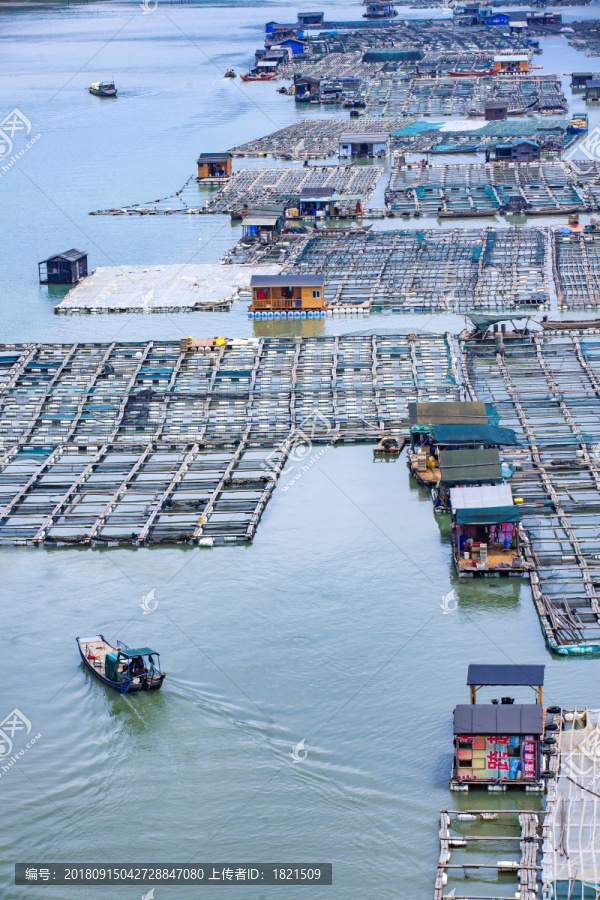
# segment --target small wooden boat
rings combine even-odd
[[[376,446],[373,451],[375,456],[392,456],[396,457],[400,455],[407,442],[405,437],[400,441],[391,437],[383,437]]]
[[[274,73],[249,73],[249,74],[241,76],[241,80],[245,82],[250,82],[271,81],[276,77]]]
[[[95,82],[90,85],[88,89],[91,94],[101,97],[117,97],[117,91],[114,82]]]
[[[237,76],[234,70],[232,69],[227,69],[224,76],[226,78],[236,78]]]
[[[101,634],[93,637],[76,639],[81,657],[87,668],[102,682],[122,694],[143,691],[157,690],[161,688],[166,674],[161,671],[159,653],[148,648],[130,648],[119,640],[114,647]]]

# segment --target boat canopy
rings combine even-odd
[[[158,651],[156,651],[146,647],[142,648],[134,649],[130,648],[126,649],[121,649],[118,651],[121,656],[128,658],[133,658],[138,656],[142,656],[152,654],[158,655]]]
[[[464,484],[471,484],[495,482],[500,482],[502,477],[501,473],[499,453],[498,448],[488,448],[475,450],[442,450],[440,454],[441,474],[441,482],[449,487]]]
[[[431,427],[435,442],[440,446],[449,445],[466,445],[473,444],[513,446],[520,446],[515,433],[512,429],[495,427],[489,424],[435,424]]]
[[[513,505],[512,491],[508,485],[487,485],[472,487],[453,487],[450,491],[450,503],[452,510],[456,517],[456,523],[460,525],[481,525],[511,523],[518,523],[520,519],[520,511],[518,506]]]
[[[484,686],[539,686],[544,685],[545,665],[495,664],[470,664],[468,668],[467,685]]]
[[[409,419],[411,426],[438,424],[448,425],[453,424],[484,424],[488,422],[488,413],[484,402],[472,402],[450,401],[448,402],[408,402],[408,409]]]
[[[467,704],[457,706],[454,711],[454,734],[497,735],[519,735],[524,734],[541,735],[543,731],[543,720],[544,714],[542,706],[538,704]]]
[[[519,507],[514,506],[481,508],[465,508],[456,511],[456,523],[459,525],[486,525],[510,523],[518,523],[520,519]]]
[[[466,314],[478,331],[485,331],[491,326],[503,321],[522,320],[530,317],[530,313],[514,313],[494,314],[472,313],[466,313]]]

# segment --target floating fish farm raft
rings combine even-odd
[[[225,186],[210,198],[203,211],[213,213],[229,213],[239,210],[245,205],[252,207],[267,204],[287,203],[300,195],[300,191],[332,188],[336,193],[346,195],[359,195],[363,202],[367,201],[372,195],[383,170],[382,166],[344,166],[318,166],[287,168],[242,169],[231,177]]]
[[[286,242],[288,257],[277,257],[284,263],[284,271],[300,273],[321,272],[325,273],[325,295],[329,305],[367,304],[373,310],[421,311],[430,310],[452,311],[474,309],[505,310],[525,304],[544,304],[549,302],[546,262],[546,231],[518,228],[488,230],[423,230],[379,231],[355,230],[338,234],[335,229]]]
[[[251,540],[283,468],[304,456],[296,447],[307,442],[377,441],[382,433],[400,432],[408,423],[407,403],[414,400],[454,400],[460,397],[450,339],[442,336],[384,336],[233,340],[196,350],[179,343],[42,344],[0,345],[0,439],[0,542],[23,544],[168,543],[189,542],[205,544]]]
[[[582,310],[598,307],[600,303],[600,234],[585,232],[572,232],[567,235],[552,231],[552,260],[558,300],[560,308]]]
[[[505,101],[510,116],[532,112],[543,114],[555,114],[567,111],[568,106],[558,77],[554,75],[530,75],[494,77],[465,76],[459,77],[444,76],[431,78],[406,78],[390,75],[383,75],[364,82],[358,96],[366,105],[367,112],[378,112],[388,116],[411,115],[483,115],[486,101]]]
[[[406,124],[393,135],[393,147],[403,153],[418,152],[451,153],[463,153],[483,151],[489,146],[497,143],[525,139],[536,141],[545,155],[556,155],[578,139],[578,135],[569,134],[567,130],[569,123],[569,119],[552,119],[528,118],[523,120],[501,121],[491,121],[480,127],[474,129],[441,131],[443,123],[432,123],[417,121]]]
[[[478,900],[488,897],[492,900],[499,900],[497,893],[489,895],[490,883],[495,885],[501,877],[505,883],[508,879],[514,880],[520,900],[535,900],[541,883],[541,867],[538,863],[538,857],[543,838],[540,825],[541,815],[535,811],[466,809],[462,810],[442,810],[440,814],[440,853],[434,891],[434,900],[444,900],[448,897],[455,897],[461,900]],[[497,855],[501,851],[505,858],[498,862]],[[454,886],[451,893],[449,885]]]
[[[402,116],[386,118],[380,117],[375,118],[365,117],[358,119],[306,119],[271,134],[235,147],[231,152],[238,157],[271,156],[287,159],[302,159],[328,157],[338,154],[340,135],[345,132],[380,132],[393,133],[414,119]]]
[[[515,470],[510,482],[515,496],[522,498],[521,519],[529,540],[525,546],[527,559],[534,564],[531,580],[533,598],[548,646],[559,654],[600,652],[600,605],[597,586],[600,582],[600,460],[597,449],[600,441],[600,382],[596,375],[600,361],[600,331],[585,333],[534,334],[506,341],[500,348],[492,341],[475,339],[462,343],[462,372],[470,399],[494,403],[500,417],[500,424],[514,429],[524,449],[503,451],[504,458]]]
[[[557,160],[528,163],[507,163],[394,166],[385,202],[393,212],[399,214],[457,217],[464,216],[488,216],[497,213],[508,214],[520,212],[533,215],[595,210],[599,208],[597,194],[592,194],[590,182],[579,184],[580,175],[572,163]],[[595,163],[595,182],[600,181],[600,166]]]

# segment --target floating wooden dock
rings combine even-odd
[[[452,400],[459,396],[449,336],[351,336],[236,340],[198,350],[174,342],[0,345],[0,543],[39,545],[44,542],[72,544],[219,543],[252,541],[262,513],[283,470],[298,460],[298,445],[363,441],[375,444],[383,434],[400,436],[407,425],[407,402],[417,399]]]
[[[246,265],[192,264],[153,266],[121,266],[99,267],[89,276],[78,283],[54,309],[57,314],[157,313],[226,310],[244,293],[250,298],[250,280],[253,275],[279,274],[281,267],[274,263],[258,266]]]

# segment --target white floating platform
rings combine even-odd
[[[241,291],[249,291],[250,280],[253,275],[275,275],[280,273],[282,267],[277,264],[258,266],[207,264],[184,264],[179,265],[130,266],[99,267],[89,276],[72,288],[55,309],[57,314],[80,313],[156,313],[224,309],[229,309]]]

